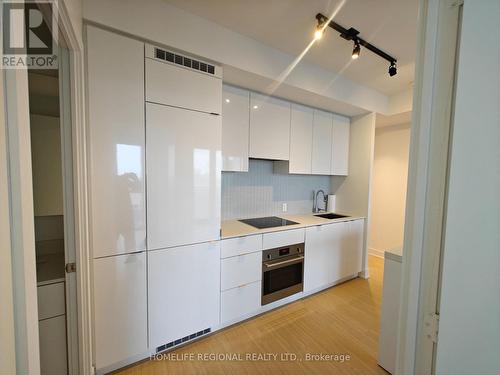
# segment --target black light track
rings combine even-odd
[[[359,31],[351,27],[352,28],[347,29],[337,23],[331,20],[328,25],[328,26],[340,33],[340,36],[345,39],[348,40],[358,41],[359,44],[369,50],[386,60],[392,65],[394,65],[397,63],[397,59],[386,53],[363,39],[358,37]],[[327,17],[320,13],[315,16],[319,24],[323,24],[328,21],[328,17]]]

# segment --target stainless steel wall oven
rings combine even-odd
[[[303,291],[304,259],[304,243],[303,243],[263,251],[262,268],[262,295],[261,304],[264,305],[297,293]]]

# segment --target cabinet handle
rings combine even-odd
[[[267,268],[271,268],[276,266],[293,262],[298,262],[296,261],[303,260],[304,258],[304,256],[301,256],[283,261],[270,264],[268,263],[264,263],[264,264]]]

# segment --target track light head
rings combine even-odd
[[[397,66],[395,61],[393,61],[390,66],[388,72],[391,77],[397,74]]]
[[[318,23],[316,27],[316,29],[314,35],[314,39],[317,40],[321,39],[323,35],[324,31],[324,23],[318,19]]]
[[[356,39],[355,38],[354,45],[354,46],[352,54],[352,59],[358,59],[360,54],[360,45],[358,40]]]

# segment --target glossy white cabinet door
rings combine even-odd
[[[350,119],[346,117],[333,114],[332,150],[331,169],[331,175],[348,175],[349,144],[350,138]]]
[[[290,150],[289,173],[304,174],[311,174],[312,160],[312,148],[313,126],[313,110],[314,109],[293,103],[291,106],[291,118],[290,141]]]
[[[219,324],[220,299],[220,244],[218,240],[210,243],[205,243],[148,252],[149,276],[149,299],[150,345],[153,352],[157,347],[205,329],[213,327]]]
[[[249,110],[250,95],[249,91],[230,86],[224,85],[222,99],[222,151],[223,163],[222,167],[223,171],[231,171],[248,172],[249,154],[248,150],[250,117]]]
[[[349,234],[349,222],[340,222],[331,224],[330,225],[336,234],[331,237],[331,250],[330,257],[331,255],[330,264],[331,268],[330,283],[337,281],[345,277],[353,275],[349,271],[348,267],[350,260],[349,250],[352,245]]]
[[[146,103],[147,165],[148,181],[147,186],[148,250],[190,244],[219,239],[220,233],[221,165],[221,116],[161,105]]]
[[[255,158],[277,160],[289,160],[290,144],[290,117],[291,107],[289,102],[275,98],[255,93],[250,93],[250,132],[249,149],[250,157]]]
[[[315,109],[314,111],[313,130],[312,155],[312,174],[325,175],[331,175],[332,136],[332,115],[331,113]]]
[[[222,79],[182,67],[173,65],[168,63],[147,58],[145,59],[146,73],[146,101],[156,103],[158,103],[210,113],[221,114],[221,103]]]
[[[221,260],[221,289],[222,291],[237,287],[260,280],[262,276],[262,252],[255,252],[249,254],[241,255],[224,259]]]
[[[60,315],[59,316],[39,321],[40,362],[40,375],[68,375],[67,366],[66,315]]]
[[[332,230],[331,225],[323,225],[306,228],[305,256],[304,273],[304,292],[312,291],[328,284],[330,279],[330,261],[329,252],[331,249],[331,234]]]
[[[341,277],[345,277],[357,274],[362,271],[362,260],[364,240],[364,219],[356,220],[347,222],[348,228],[346,244],[342,250],[343,254],[342,259],[342,273]]]
[[[100,257],[138,251],[145,249],[146,226],[145,222],[144,141],[144,46],[141,42],[87,25],[88,120],[90,164],[91,236],[93,257]]]
[[[147,301],[146,278],[146,252],[131,254],[96,259],[93,261],[94,291],[95,348],[96,356],[96,365],[98,370],[147,352],[148,348],[147,339]]]
[[[239,318],[244,318],[253,313],[258,311],[261,307],[261,281],[257,281],[243,286],[227,290],[221,293],[221,323],[226,323],[233,322]]]

